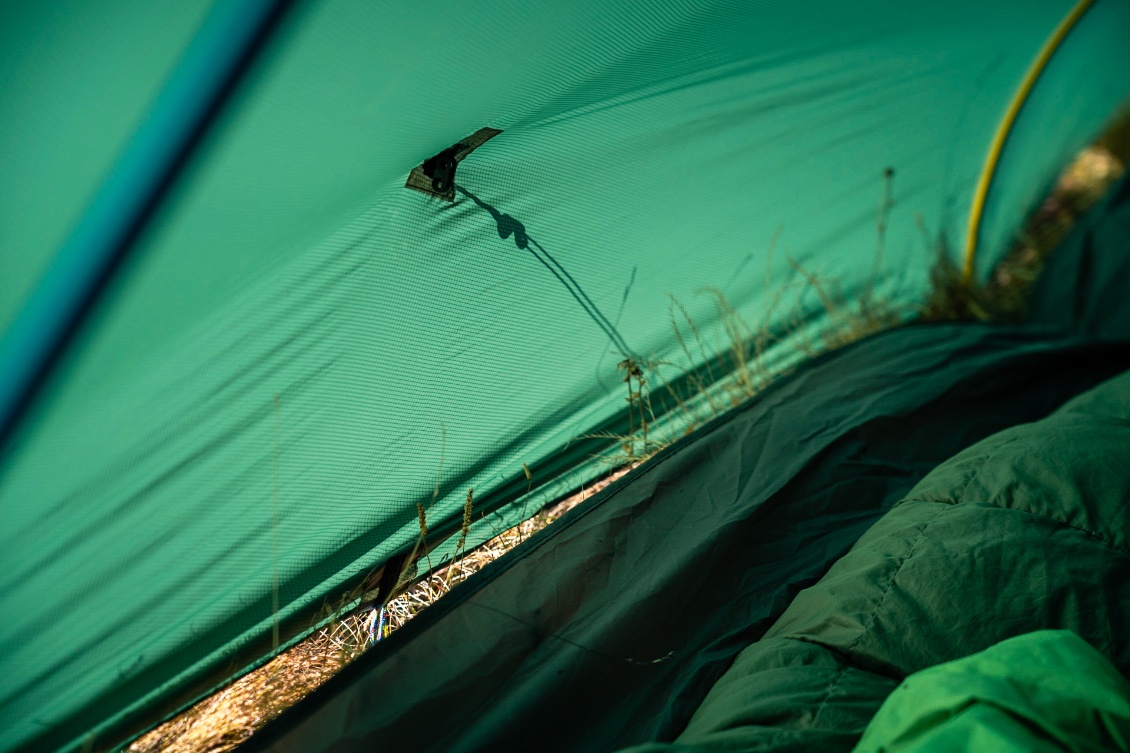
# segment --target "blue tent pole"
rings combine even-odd
[[[4,451],[25,413],[125,259],[251,65],[294,2],[290,0],[217,0],[132,138],[0,342],[0,454]]]

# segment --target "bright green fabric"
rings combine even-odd
[[[468,487],[480,506],[510,505],[494,526],[598,472],[579,436],[627,429],[618,353],[604,330],[610,324],[640,357],[675,361],[681,352],[668,321],[669,294],[686,303],[708,339],[697,359],[729,347],[704,287],[719,288],[747,319],[818,331],[826,316],[815,294],[776,301],[796,259],[851,299],[867,288],[876,260],[876,221],[885,167],[895,168],[894,191],[876,297],[907,305],[923,297],[931,257],[919,230],[958,238],[987,144],[1019,80],[1072,1],[919,5],[883,0],[856,3],[645,2],[495,3],[474,11],[454,0],[419,7],[328,0],[301,4],[176,191],[2,461],[0,614],[0,749],[22,745],[46,729],[79,737],[103,718],[99,708],[138,709],[220,666],[237,672],[236,651],[269,635],[275,618],[308,625],[318,607],[417,538],[416,502],[425,502],[433,530],[457,527]],[[14,228],[4,251],[2,326],[117,148],[147,89],[100,73],[88,87],[49,75],[59,66],[88,71],[86,57],[59,43],[40,55],[20,46],[19,76],[0,75],[0,107],[24,84],[43,88],[0,121],[0,199],[0,234]],[[463,162],[456,181],[471,194],[448,206],[402,188],[409,170],[425,158],[488,124],[506,131]],[[83,32],[114,20],[82,16],[68,33],[95,43],[96,71],[117,51],[148,75],[172,59],[189,20],[171,15],[162,53],[125,53],[121,39]],[[41,178],[27,145],[47,151],[27,124],[49,122],[61,132],[50,139],[88,157],[70,173],[61,155]],[[90,120],[77,90],[131,91],[113,124]],[[1050,176],[1060,156],[1034,149],[1008,173],[1024,185]],[[1130,48],[1107,42],[1076,52],[1111,68]],[[4,39],[26,38],[51,20],[4,25]],[[797,360],[799,337],[768,353],[777,365]],[[516,502],[528,487],[521,464],[535,469],[535,500]],[[1100,109],[1110,92],[1082,88],[1078,95]],[[1097,124],[1067,125],[1072,140]],[[998,221],[1012,228],[1020,214],[1010,209]]]
[[[912,674],[890,695],[868,727],[853,753],[1019,753],[1050,752],[1093,753],[1130,750],[1130,685],[1100,653],[1069,631],[1040,631],[1010,639],[969,657]]]

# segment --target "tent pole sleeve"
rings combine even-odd
[[[132,137],[0,342],[0,454],[11,438],[20,421],[130,252],[242,79],[294,0],[217,0]]]
[[[1017,117],[1035,84],[1051,58],[1062,42],[1089,8],[1094,4],[1095,0],[1080,0],[1058,26],[1037,55],[1011,102],[995,134],[977,185],[970,213],[962,272],[964,282],[971,282],[975,272],[974,263],[983,213],[987,198],[1003,149]]]

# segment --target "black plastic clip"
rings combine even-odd
[[[452,202],[455,198],[455,174],[459,163],[473,151],[487,141],[503,131],[487,127],[480,129],[467,138],[429,158],[412,170],[405,185],[408,188]]]

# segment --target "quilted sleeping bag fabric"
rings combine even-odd
[[[1010,428],[975,445],[936,468],[856,543],[815,586],[801,592],[763,639],[745,649],[710,692],[677,742],[635,747],[632,751],[850,751],[887,696],[911,673],[978,653],[1004,640],[1039,630],[1069,630],[1096,649],[1124,675],[1130,672],[1130,377],[1126,372],[1067,403],[1047,419]]]

